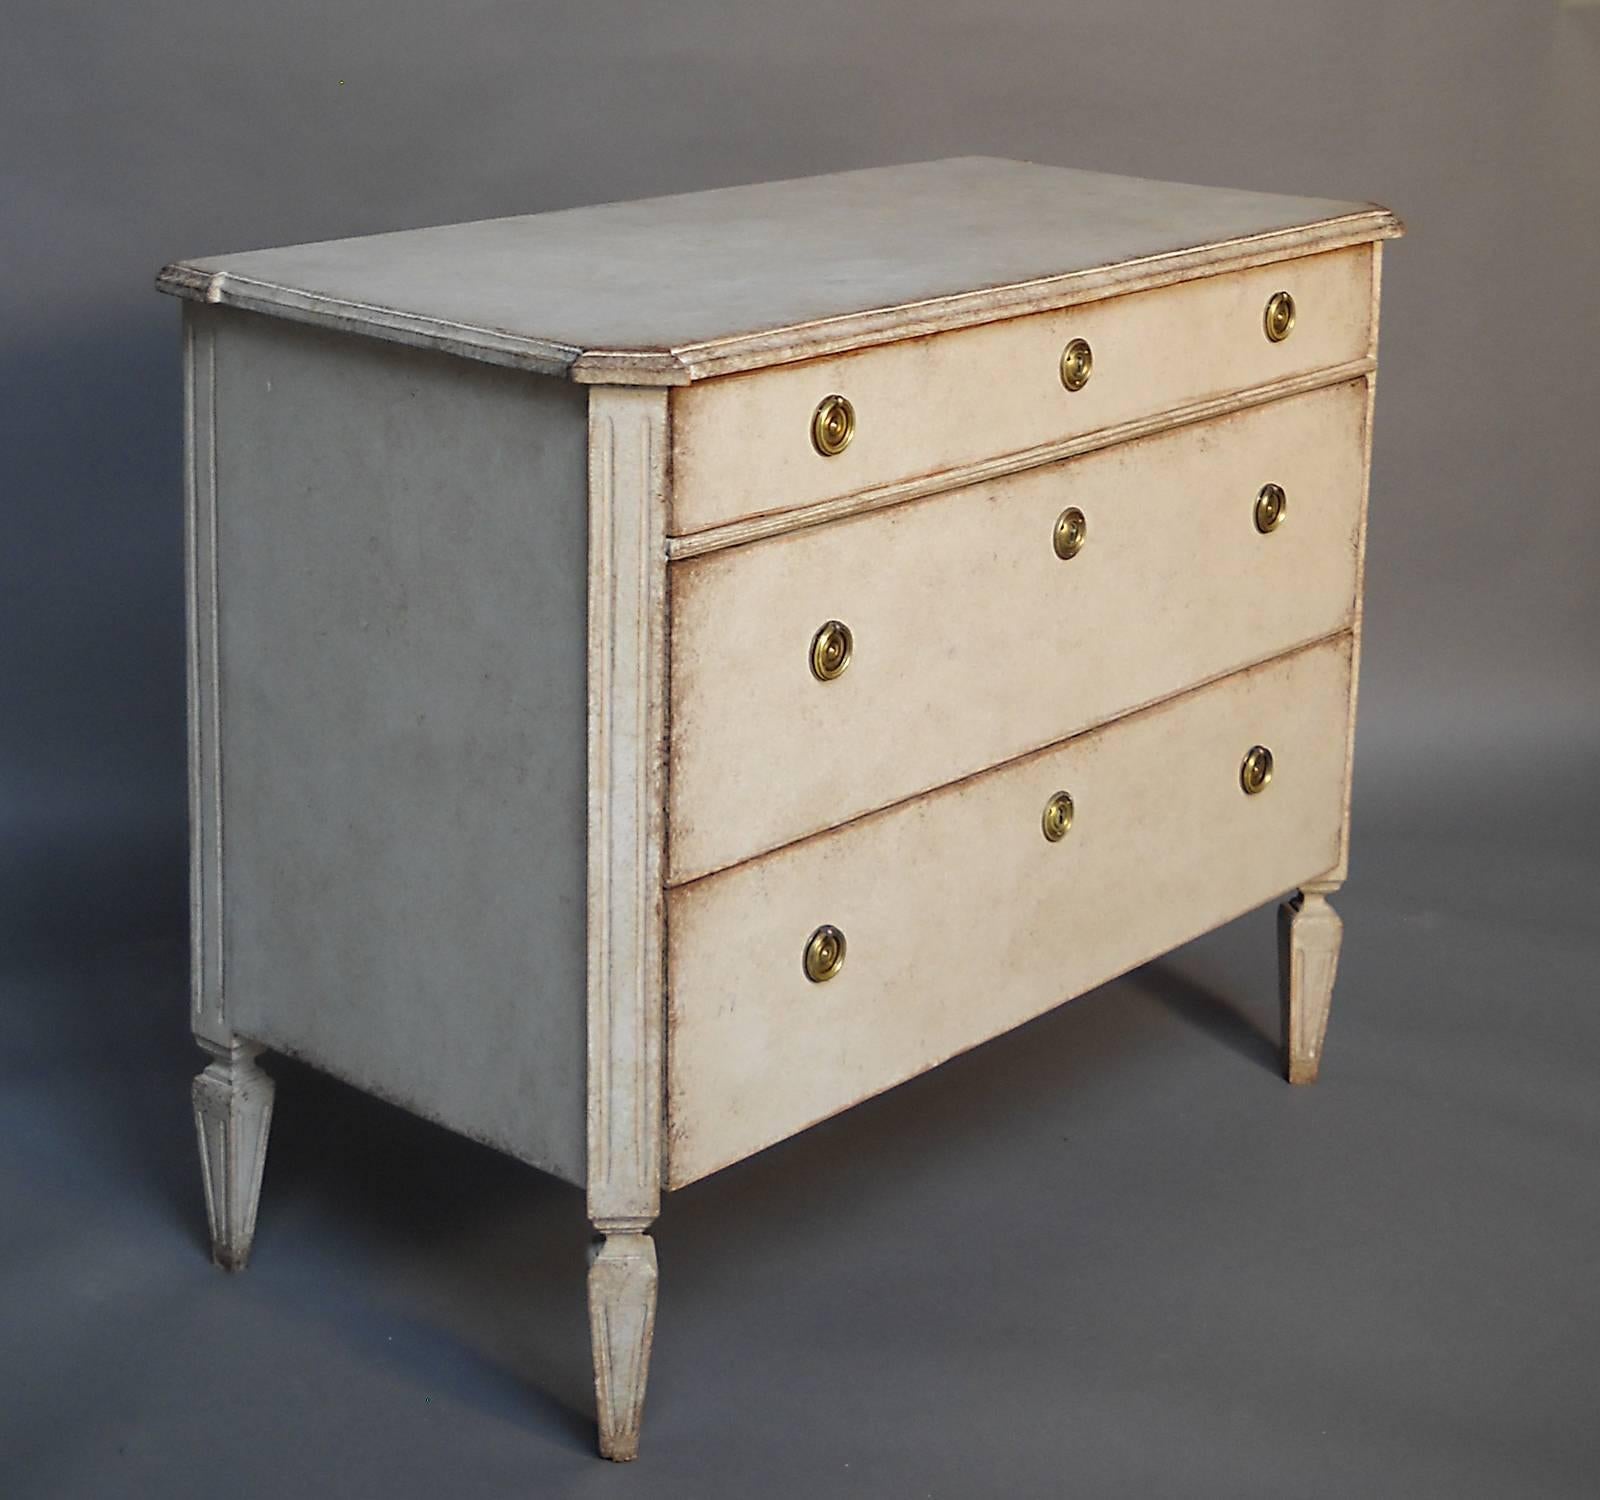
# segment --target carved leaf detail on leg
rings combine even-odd
[[[258,1047],[238,1042],[226,1047],[209,1047],[215,1058],[193,1082],[192,1093],[214,1261],[226,1270],[241,1270],[247,1262],[253,1236],[271,1117],[274,1090],[272,1080],[255,1062]]]
[[[617,1461],[633,1460],[637,1454],[656,1309],[658,1272],[654,1241],[644,1233],[609,1234],[593,1255],[587,1279],[601,1455]]]
[[[1290,1083],[1311,1083],[1318,1075],[1342,940],[1342,922],[1322,891],[1306,890],[1279,908],[1279,948],[1286,1077]]]

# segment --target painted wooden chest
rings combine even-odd
[[[662,1197],[1287,892],[1281,928],[1287,1076],[1316,1077],[1341,934],[1328,898],[1345,877],[1381,245],[1400,225],[1379,207],[1147,182],[1004,160],[961,159],[180,262],[159,278],[185,305],[194,1034],[211,1058],[193,1090],[216,1258],[237,1268],[249,1253],[273,1096],[260,1051],[285,1052],[584,1188],[597,1238],[588,1279],[601,1452],[635,1456],[657,1298],[652,1226]]]

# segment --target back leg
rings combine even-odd
[[[231,1044],[199,1043],[214,1059],[194,1080],[192,1091],[214,1261],[227,1270],[243,1269],[248,1259],[254,1230],[272,1109],[274,1084],[256,1062],[260,1047],[236,1038]]]

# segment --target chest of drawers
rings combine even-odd
[[[651,1228],[662,1196],[1010,1028],[1286,891],[1280,926],[1288,1077],[1316,1076],[1341,932],[1327,896],[1344,880],[1381,244],[1400,227],[1378,207],[1136,181],[1016,162],[963,159],[175,263],[159,280],[185,304],[194,1033],[210,1058],[193,1091],[215,1258],[237,1268],[250,1251],[273,1095],[261,1050],[285,1052],[583,1187],[597,1236],[588,1278],[601,1451],[636,1454],[658,1283]]]

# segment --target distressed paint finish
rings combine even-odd
[[[1358,381],[1243,411],[1004,479],[673,565],[670,884],[686,881],[1057,741],[1150,702],[1348,627],[1354,607],[1367,389]],[[851,664],[837,680],[819,684],[809,672],[810,638],[826,619],[843,620],[855,635]],[[1290,497],[1286,521],[1265,537],[1253,525],[1254,498],[1265,481],[1280,483]],[[1068,562],[1052,550],[1054,522],[1067,504],[1086,514],[1088,544]]]
[[[222,1046],[206,1043],[213,1060],[193,1082],[192,1097],[214,1262],[226,1270],[242,1270],[247,1263],[253,1239],[275,1092],[272,1079],[255,1063],[259,1048],[246,1042]]]
[[[1273,263],[1227,276],[1098,301],[1091,304],[693,386],[673,393],[674,428],[672,534],[700,532],[1112,427],[1209,399],[1355,362],[1368,353],[1370,246]],[[814,408],[828,393],[843,393],[856,409],[855,436],[842,453],[825,459],[811,445],[810,425]],[[1063,388],[1058,366],[1064,345],[1078,336],[1091,343],[1094,363],[1089,383],[1074,393]],[[1267,299],[1280,288],[1293,292],[1298,310],[1294,332],[1279,344],[1262,334]]]
[[[233,1034],[226,1003],[223,880],[224,871],[219,616],[215,312],[186,306],[183,319],[186,660],[190,850],[191,1030],[211,1061],[192,1082],[191,1093],[213,1261],[227,1271],[246,1266],[253,1239],[273,1102],[273,1081],[255,1062],[261,1048]]]
[[[680,1187],[983,1042],[1314,877],[1338,854],[1344,793],[1344,720],[1349,700],[1350,636],[1341,634],[1001,767],[670,892],[669,1186]],[[800,958],[809,933],[826,922],[844,930],[849,950],[840,975],[820,985],[807,982]],[[1255,742],[1272,747],[1278,766],[1265,792],[1247,797],[1238,782],[1242,755]],[[1074,824],[1060,843],[1041,835],[1041,810],[1061,788],[1076,801]]]
[[[222,772],[221,767],[221,696],[218,659],[217,504],[215,352],[214,329],[218,314],[202,308],[185,307],[183,325],[185,464],[186,665],[190,855],[191,1022],[197,1040],[227,1047],[232,1041],[224,1004]]]
[[[671,560],[685,560],[726,548],[735,547],[1016,474],[1119,445],[1366,377],[1373,368],[1373,360],[1365,358],[1180,406],[1121,423],[912,478],[873,486],[825,501],[747,518],[666,540]]]
[[[212,310],[218,443],[223,895],[229,1025],[238,1032],[579,1185],[586,1179],[586,556],[587,393],[568,384],[235,312]]]
[[[657,1275],[654,1245],[645,1231],[658,1213],[661,1189],[665,958],[664,921],[666,591],[667,407],[664,392],[596,388],[589,404],[588,1059],[588,1213],[604,1240],[589,1271],[588,1291],[600,1451],[616,1461],[635,1458],[653,1333]]]
[[[1293,888],[1279,918],[1287,1076],[1317,1076],[1342,930],[1327,897],[1345,876],[1381,257],[1400,225],[1387,210],[968,158],[173,264],[159,278],[184,307],[193,1031],[210,1059],[192,1095],[215,1258],[237,1268],[249,1255],[274,1094],[256,1055],[273,1046],[583,1185],[596,1232],[587,1283],[600,1452],[619,1461],[637,1455],[658,1291],[653,1225],[662,1196]],[[857,439],[838,460],[809,450],[810,412],[835,388],[856,401]],[[806,673],[809,636],[828,617],[857,631],[851,671],[826,685]],[[850,947],[840,976],[809,984],[801,950],[821,923],[843,927]],[[1052,517],[1071,502],[1090,516],[1088,549],[1065,563],[1050,554]],[[1249,529],[1253,494],[1268,479],[1290,491],[1286,527],[1264,539]],[[1283,286],[1300,304],[1291,340],[1270,345],[1259,325],[1266,294]],[[1240,790],[1238,760],[1254,741],[1274,747],[1276,776],[1259,797]],[[1065,393],[1056,360],[1070,336],[1095,346],[1090,385]],[[1077,804],[1066,839],[1047,843],[1039,814],[1063,787]]]
[[[629,1461],[637,1457],[654,1328],[658,1277],[655,1244],[649,1235],[642,1233],[608,1234],[593,1252],[587,1278],[600,1453],[614,1461]]]
[[[666,570],[663,525],[666,481],[665,396],[657,393],[606,389],[590,397],[589,712],[589,1009],[588,1204],[595,1223],[647,1225],[659,1208],[664,904],[663,897]]]
[[[1365,377],[1367,407],[1362,455],[1360,513],[1356,536],[1356,576],[1352,660],[1351,700],[1346,730],[1346,794],[1342,823],[1339,860],[1321,877],[1332,890],[1342,884],[1348,876],[1350,850],[1351,798],[1359,693],[1360,664],[1364,630],[1365,595],[1364,591],[1374,416],[1375,410],[1383,245],[1374,243],[1371,263],[1368,359],[1371,367]]]
[[[973,157],[855,171],[618,204],[184,261],[165,268],[158,284],[174,294],[584,381],[628,385],[675,385],[981,324],[1398,235],[1397,219],[1379,206],[1142,180],[1033,163]]]
[[[1318,1077],[1342,939],[1342,921],[1325,897],[1337,889],[1337,885],[1307,882],[1294,899],[1279,906],[1278,925],[1285,1075],[1291,1084],[1313,1083]]]

